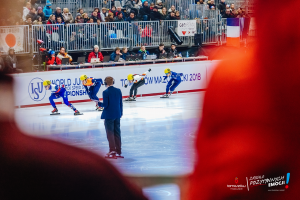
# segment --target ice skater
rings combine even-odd
[[[129,83],[133,83],[130,90],[129,98],[125,99],[125,101],[136,101],[137,89],[145,84],[145,77],[149,71],[150,73],[151,71],[151,69],[149,69],[149,70],[142,74],[143,75],[133,74],[129,74],[127,78],[127,80],[124,87],[127,88],[127,87]]]
[[[51,92],[51,96],[50,94],[49,100],[54,109],[51,115],[56,115],[61,113],[58,113],[58,110],[55,104],[54,99],[63,98],[64,103],[74,111],[74,115],[82,115],[70,102],[69,104],[67,92],[63,84],[61,87],[57,85],[53,84],[51,84],[51,81],[47,80],[46,79],[43,83],[43,87],[44,86],[46,90],[50,90]]]
[[[183,73],[177,73],[170,70],[170,68],[166,68],[164,71],[164,72],[166,75],[167,76],[163,79],[165,80],[169,77],[171,77],[171,78],[168,83],[166,87],[166,94],[165,94],[160,98],[169,98],[169,96],[173,93],[176,88],[181,82],[181,76],[183,76]],[[169,93],[170,90],[170,95]]]
[[[82,75],[81,74],[80,79],[87,92],[90,99],[96,103],[96,110],[101,111],[103,111],[103,107],[101,107],[101,103],[98,97],[97,98],[97,93],[98,93],[101,86],[103,82],[101,78],[100,79],[90,78],[92,77],[88,78],[86,75]]]

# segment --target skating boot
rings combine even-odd
[[[164,95],[159,98],[169,98],[169,95],[168,94],[164,94]]]
[[[59,115],[61,113],[58,113],[58,109],[56,108],[54,108],[54,109],[51,113],[50,115]]]
[[[137,101],[132,97],[128,97],[130,98],[125,99],[125,101]]]
[[[112,159],[117,159],[116,154],[116,152],[114,151],[110,151],[112,152],[107,153],[105,157],[105,158]]]
[[[135,96],[133,96],[133,98],[135,101],[137,97]]]
[[[105,109],[103,107],[99,107],[98,106],[97,111],[103,111]]]
[[[77,110],[75,110],[74,115],[84,115],[81,113]]]
[[[124,158],[124,156],[121,156],[121,154],[116,153],[116,157],[119,158]]]

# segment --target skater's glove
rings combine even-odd
[[[126,88],[127,88],[127,85],[123,86]]]
[[[147,71],[150,72],[151,72],[151,68]]]

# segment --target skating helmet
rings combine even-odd
[[[85,75],[81,75],[80,78],[81,81],[86,80],[88,77]]]
[[[47,80],[46,79],[43,83],[43,86],[47,86],[51,84],[51,81]]]
[[[129,74],[127,78],[128,80],[129,81],[130,81],[134,79],[133,74]]]
[[[171,72],[170,68],[166,68],[164,71],[165,74],[167,74]]]

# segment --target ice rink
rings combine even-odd
[[[136,102],[123,102],[124,109],[121,121],[122,151],[124,159],[108,160],[124,174],[133,175],[182,175],[192,172],[194,161],[194,146],[195,132],[201,118],[203,99],[205,92],[194,93],[174,94],[168,99],[162,99],[158,96],[144,97],[138,98]],[[109,150],[104,125],[104,121],[100,119],[101,112],[95,110],[95,102],[81,103],[73,104],[78,110],[85,114],[80,116],[74,116],[72,110],[64,105],[58,105],[57,107],[61,115],[50,116],[50,112],[54,109],[50,106],[16,109],[16,117],[19,127],[28,134],[39,137],[43,137],[95,152],[103,157]],[[174,200],[179,199],[179,191],[177,187],[173,185],[163,185],[159,186],[144,188],[144,192],[150,199],[157,200]]]

